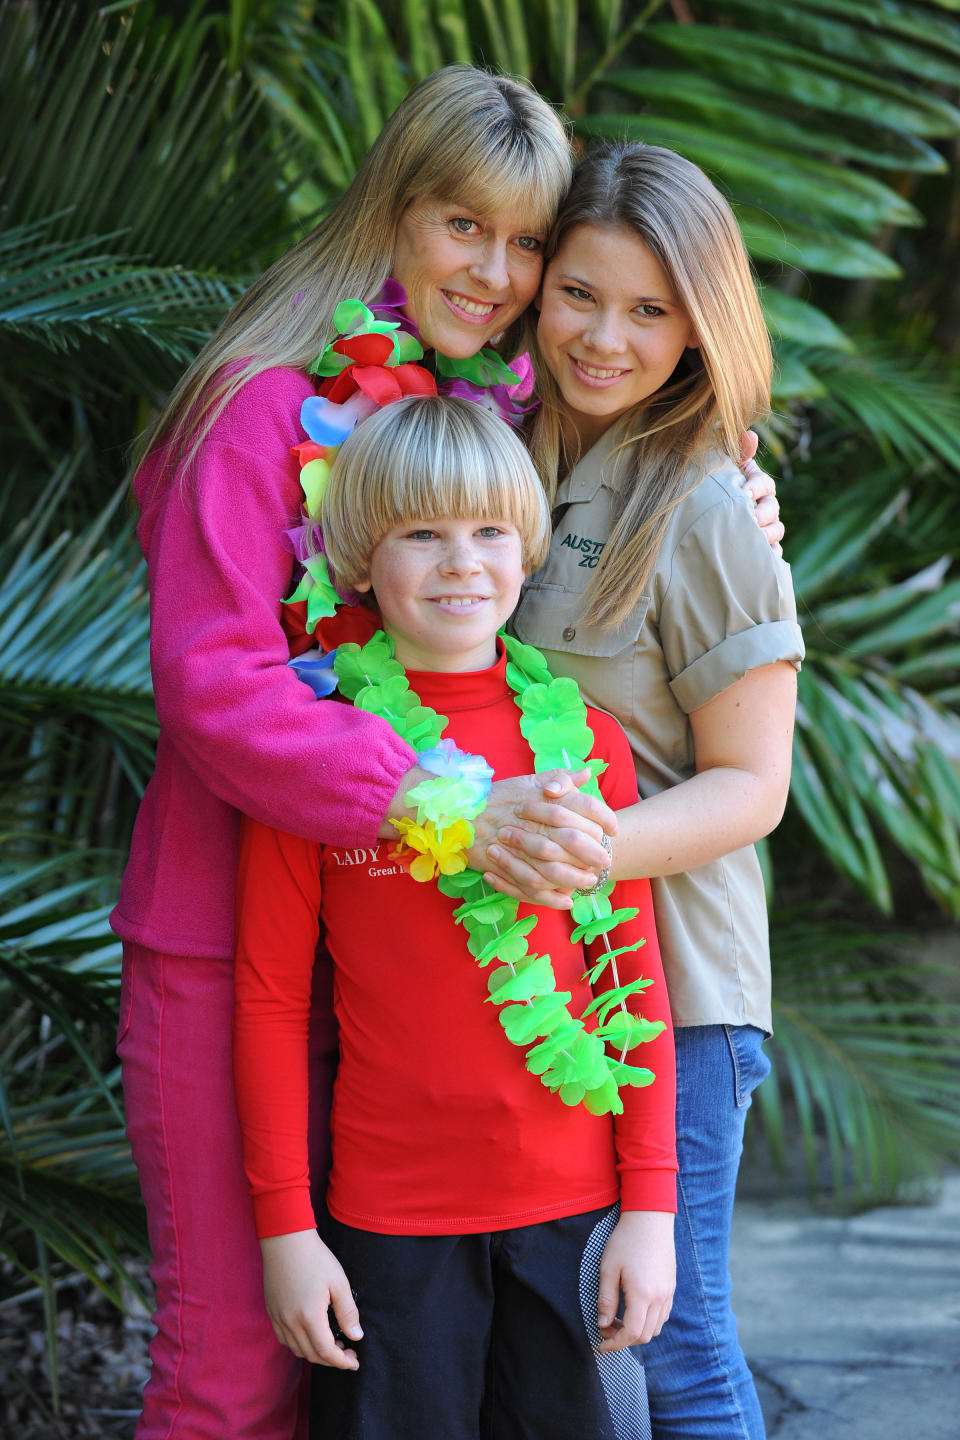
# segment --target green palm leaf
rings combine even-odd
[[[760,94],[781,93],[813,109],[869,121],[880,113],[885,124],[921,136],[953,135],[960,131],[960,110],[918,86],[894,78],[886,72],[879,73],[755,32],[703,24],[689,25],[655,24],[645,30],[644,40],[663,48],[683,62]],[[767,6],[764,13],[775,20],[780,6]]]
[[[55,217],[0,233],[0,345],[26,339],[58,351],[77,350],[88,336],[109,344],[125,331],[148,338],[183,366],[241,292],[240,284],[180,269],[138,266],[122,253],[110,253],[109,245],[119,237],[88,237],[44,244],[44,237],[57,225],[61,217]],[[77,379],[82,383],[85,368],[77,367]]]
[[[88,903],[112,883],[98,873],[71,878],[88,860],[62,859],[0,873],[0,1015],[0,1112],[0,1205],[8,1215],[3,1248],[31,1282],[45,1280],[33,1271],[31,1234],[60,1261],[84,1272],[119,1304],[125,1276],[120,1250],[144,1253],[145,1235],[133,1168],[123,1132],[118,1069],[112,1055],[119,982],[119,943],[107,928],[107,907]],[[62,881],[49,889],[51,875]]]
[[[838,1198],[857,1205],[893,1198],[906,1183],[934,1179],[944,1161],[955,1163],[960,1153],[960,1118],[957,1111],[955,1058],[960,1040],[960,1005],[942,998],[946,970],[916,955],[916,941],[908,935],[875,936],[828,914],[812,917],[807,913],[776,912],[772,930],[775,979],[774,1038],[770,1045],[773,1075],[757,1093],[758,1120],[773,1154],[783,1163],[790,1143],[788,1109],[798,1123],[810,1186],[817,1188],[824,1180],[822,1161]]]
[[[126,232],[130,251],[161,267],[186,264],[199,271],[248,257],[258,243],[273,242],[286,222],[282,159],[270,135],[256,131],[257,97],[251,93],[237,98],[212,64],[198,64],[185,84],[171,92],[183,40],[152,33],[137,39],[133,26],[93,13],[78,34],[72,34],[68,11],[51,11],[46,24],[31,36],[23,36],[12,6],[0,12],[0,199],[19,225],[60,215],[50,234],[51,240]]]

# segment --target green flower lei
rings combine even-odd
[[[612,949],[607,936],[621,923],[637,916],[636,908],[613,909],[609,896],[613,884],[573,901],[571,942],[602,940],[605,953],[584,973],[592,986],[610,965],[613,987],[593,999],[578,1018],[570,1013],[571,992],[558,991],[550,955],[529,954],[528,938],[538,922],[535,915],[518,920],[519,902],[490,888],[479,871],[467,868],[456,874],[441,874],[437,884],[443,894],[459,902],[453,914],[468,934],[467,948],[481,968],[500,961],[488,978],[489,1002],[502,1007],[498,1018],[510,1043],[526,1049],[525,1067],[568,1106],[582,1103],[591,1114],[622,1113],[621,1086],[646,1087],[656,1079],[652,1071],[625,1062],[629,1050],[660,1035],[665,1023],[649,1021],[627,1010],[626,1001],[653,983],[642,978],[621,985],[616,957],[640,948],[645,940]],[[589,766],[592,773],[583,790],[599,796],[598,777],[605,763],[589,756],[594,741],[579,688],[571,678],[553,679],[540,652],[508,635],[502,636],[507,652],[506,677],[522,714],[520,729],[534,753],[536,771]],[[366,645],[344,644],[337,648],[334,666],[341,692],[359,708],[381,715],[416,752],[437,744],[449,720],[421,703],[409,684],[388,636],[380,630]],[[583,1023],[596,1013],[597,1027],[588,1031]],[[606,1051],[607,1042],[621,1051],[616,1059]],[[414,801],[430,782],[410,793]]]

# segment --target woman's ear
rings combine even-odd
[[[361,594],[365,594],[371,591],[372,586],[372,582],[369,576],[365,576],[352,584],[354,591]]]

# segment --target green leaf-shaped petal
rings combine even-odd
[[[436,367],[439,375],[446,378],[461,378],[475,385],[486,387],[496,385],[512,386],[518,384],[518,376],[494,350],[485,347],[477,354],[464,358],[452,358],[435,351]]]
[[[491,974],[488,981],[489,999],[492,1003],[499,1004],[509,1001],[525,1001],[538,995],[549,996],[553,993],[556,982],[550,955],[531,956],[512,972],[507,964]]]
[[[575,896],[570,913],[574,921],[579,924],[589,923],[594,920],[612,914],[612,905],[609,897],[613,889],[613,881],[606,883],[596,892],[586,896]]]
[[[619,1010],[611,1016],[607,1023],[593,1032],[597,1037],[608,1041],[613,1045],[630,1049],[638,1044],[652,1041],[663,1032],[665,1025],[663,1021],[651,1021]]]
[[[519,693],[533,684],[549,685],[553,677],[541,652],[533,646],[525,644],[512,635],[500,632],[506,648],[508,660],[506,671],[507,683]]]
[[[611,1077],[618,1086],[627,1085],[636,1088],[642,1088],[651,1084],[656,1079],[654,1072],[644,1067],[637,1067],[618,1060],[609,1060],[609,1069]]]
[[[577,926],[571,934],[571,942],[576,943],[583,939],[588,944],[600,935],[607,933],[620,924],[635,917],[639,913],[637,909],[625,907],[612,912],[609,916],[602,916],[584,924]]]
[[[363,328],[370,327],[376,323],[374,313],[362,302],[356,299],[346,299],[338,304],[334,312],[334,327],[344,336],[356,332]]]
[[[538,1036],[548,1036],[568,1019],[566,1008],[572,997],[571,992],[554,992],[553,994],[536,996],[527,1004],[510,1004],[500,1011],[500,1022],[512,1044],[519,1045],[527,1044]]]
[[[536,915],[531,915],[517,921],[506,930],[499,933],[492,942],[480,952],[478,959],[482,962],[495,956],[514,964],[526,954],[526,937],[537,925]]]

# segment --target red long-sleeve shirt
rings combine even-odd
[[[626,1111],[614,1120],[565,1106],[524,1068],[523,1050],[510,1044],[487,997],[488,974],[467,951],[466,932],[453,921],[454,903],[431,884],[416,883],[390,853],[391,842],[346,849],[326,846],[245,819],[238,872],[235,1074],[246,1164],[260,1236],[313,1228],[307,1164],[307,1026],[313,953],[321,915],[335,966],[335,1003],[342,1047],[333,1106],[333,1166],[327,1200],[336,1219],[379,1233],[470,1233],[517,1226],[593,1209],[621,1198],[626,1209],[675,1210],[674,1075],[672,1032],[647,880],[619,884],[614,904],[639,907],[639,916],[616,931],[617,946],[644,936],[643,948],[618,958],[621,983],[641,975],[653,981],[629,1006],[667,1025],[661,1037],[630,1052],[631,1063],[652,1068],[658,1078],[649,1088],[622,1090]],[[501,658],[491,670],[461,674],[410,673],[410,684],[424,703],[451,717],[447,732],[462,749],[486,756],[498,779],[534,768]],[[529,950],[551,955],[559,989],[572,991],[571,1013],[580,1015],[590,999],[582,946],[570,944],[571,919],[563,912],[540,910]],[[596,754],[611,762],[600,783],[605,800],[616,810],[637,798],[629,746],[619,726],[606,714],[590,711]],[[598,988],[612,984],[608,968]]]

